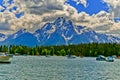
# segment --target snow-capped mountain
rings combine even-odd
[[[35,30],[35,34],[38,40],[40,41],[40,45],[58,45],[65,44],[63,45],[73,44],[88,43],[96,42],[101,43],[119,43],[120,41],[120,39],[116,37],[110,36],[104,35],[106,34],[101,34],[97,33],[91,29],[86,27],[81,26],[77,26],[73,24],[71,20],[66,20],[66,19],[62,17],[58,17],[55,21],[56,22],[51,23],[47,23],[40,29],[36,31]]]
[[[2,40],[1,39],[0,44],[11,45],[9,44],[20,45],[32,46],[41,45],[45,46],[48,45],[65,45],[72,44],[89,43],[95,42],[100,43],[120,43],[120,39],[116,37],[112,36],[108,36],[104,34],[101,34],[97,33],[91,29],[86,27],[74,25],[71,20],[66,20],[66,19],[62,17],[58,17],[53,23],[46,23],[44,26],[37,30],[33,33],[28,32],[26,29],[22,29]],[[0,35],[0,39],[2,38]]]
[[[2,45],[14,45],[12,44],[17,45],[21,45],[30,46],[34,46],[38,44],[37,39],[33,34],[29,32],[25,29],[22,29],[13,34],[8,36],[9,37],[4,40],[5,41],[0,42]]]

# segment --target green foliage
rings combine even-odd
[[[57,51],[58,55],[63,56],[67,55],[66,54],[66,51],[63,49],[59,50],[61,51]]]
[[[118,44],[112,43],[114,44],[106,43],[92,43],[90,44],[84,44],[74,45],[70,45],[64,46],[66,45],[56,46],[39,46],[31,47],[19,45],[18,46],[12,45],[11,45],[8,47],[4,45],[1,45],[0,48],[0,52],[7,52],[11,54],[16,54],[16,53],[20,55],[25,55],[23,54],[30,55],[52,55],[63,56],[71,54],[71,55],[82,56],[93,56],[102,55],[106,56],[115,55],[120,56],[120,44]]]

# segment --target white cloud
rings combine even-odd
[[[113,13],[114,13],[114,17],[120,17],[120,13],[119,15],[120,11],[119,8],[120,10],[120,0],[102,0],[107,3],[110,8],[110,12]]]
[[[23,1],[25,0],[18,1],[20,0],[16,0],[15,3],[15,4],[20,7],[17,7],[21,9],[17,9],[18,12],[25,11],[26,14],[22,17],[19,19],[18,19],[15,17],[13,18],[14,15],[11,15],[12,20],[8,21],[12,24],[11,25],[15,24],[14,25],[16,24],[16,26],[18,25],[22,26],[20,25],[25,25],[30,27],[30,23],[32,23],[31,26],[32,28],[32,24],[35,23],[41,22],[43,19],[47,17],[47,18],[51,18],[51,20],[54,16],[55,17],[54,19],[59,16],[63,16],[73,20],[74,21],[76,22],[74,23],[80,23],[81,25],[84,24],[86,26],[90,25],[91,28],[98,24],[99,23],[104,24],[100,22],[103,20],[104,20],[108,21],[106,20],[110,18],[108,18],[109,16],[110,15],[102,11],[96,15],[90,16],[87,14],[83,12],[82,12],[78,14],[76,9],[72,7],[69,5],[64,5],[65,0],[60,0],[62,1],[56,0],[49,0],[51,1],[47,0],[43,1],[44,0],[39,1],[41,0],[27,0]],[[18,24],[15,23],[19,22],[18,23]],[[37,3],[38,5],[35,4]],[[39,5],[41,6],[38,6]],[[20,22],[21,21],[23,22]]]
[[[103,0],[103,1],[108,3],[108,5],[113,7],[114,8],[118,7],[119,5],[120,7],[120,0]]]
[[[77,5],[79,4],[83,4],[85,8],[86,6],[87,8],[87,1],[85,0],[72,0],[75,1]]]
[[[107,2],[110,7],[110,13],[113,14],[113,19],[116,18],[120,18],[120,13],[119,15],[120,11],[119,8],[120,10],[120,0],[104,0],[102,1]],[[120,32],[119,34],[120,26],[120,22],[115,23],[117,22],[113,22],[113,26],[112,24],[109,30],[108,29],[109,34],[111,34],[115,36],[115,35],[120,37]]]
[[[115,22],[111,28],[110,26],[110,31],[119,30],[120,30],[120,22],[116,23]]]
[[[5,2],[6,4],[4,4],[7,8],[6,12],[0,13],[0,23],[5,23],[3,22],[9,23],[9,32],[12,32],[17,30],[21,28],[27,28],[31,31],[33,31],[39,28],[44,24],[47,22],[52,22],[58,17],[62,17],[62,16],[73,21],[75,24],[83,26],[86,26],[95,30],[98,32],[104,33],[112,31],[114,32],[115,30],[119,29],[119,23],[115,23],[113,19],[116,14],[116,16],[119,14],[115,13],[118,9],[116,11],[116,8],[118,8],[119,4],[115,3],[113,5],[112,1],[108,0],[103,0],[105,1],[109,3],[110,3],[110,5],[114,6],[114,11],[109,12],[111,13],[104,12],[106,11],[101,11],[97,14],[95,14],[91,16],[88,14],[84,12],[77,13],[79,12],[73,7],[68,4],[65,4],[65,0],[14,0],[14,3],[11,5],[10,5]],[[85,1],[87,0],[73,0],[77,2],[77,4],[80,3],[84,5],[86,7],[87,2]],[[18,18],[16,18],[15,14],[20,12],[24,12],[24,15],[22,17]],[[16,6],[17,6],[17,10],[15,11],[9,12],[9,9],[15,6]],[[118,3],[120,2],[119,0],[117,1],[119,1]],[[1,8],[2,10],[2,7]]]
[[[1,21],[7,21],[10,25],[10,29],[15,30],[20,29],[18,28],[24,27],[34,30],[36,29],[48,21],[53,21],[53,18],[55,20],[58,16],[62,16],[67,17],[71,15],[73,15],[74,12],[78,13],[77,12],[74,8],[69,5],[65,4],[67,5],[64,5],[65,0],[49,0],[51,1],[47,0],[43,1],[44,0],[15,0],[15,2],[16,3],[12,4],[18,6],[17,10],[13,12],[12,13],[8,11],[9,9],[5,11],[5,12],[1,14]],[[15,17],[14,13],[15,14],[16,13],[23,12],[24,10],[25,15],[20,18],[19,19]],[[52,20],[50,20],[51,18]]]

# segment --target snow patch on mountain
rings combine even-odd
[[[4,37],[0,37],[0,42],[5,40],[7,37],[8,36],[2,36]]]
[[[1,33],[0,34],[0,42],[5,40],[7,37],[7,36]]]

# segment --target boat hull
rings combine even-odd
[[[0,61],[0,63],[12,63],[9,61]]]
[[[0,56],[0,63],[10,63],[10,56]]]
[[[0,56],[0,61],[5,60],[9,60],[11,58],[8,56]]]
[[[103,55],[99,55],[96,59],[98,61],[105,61],[106,59]]]

